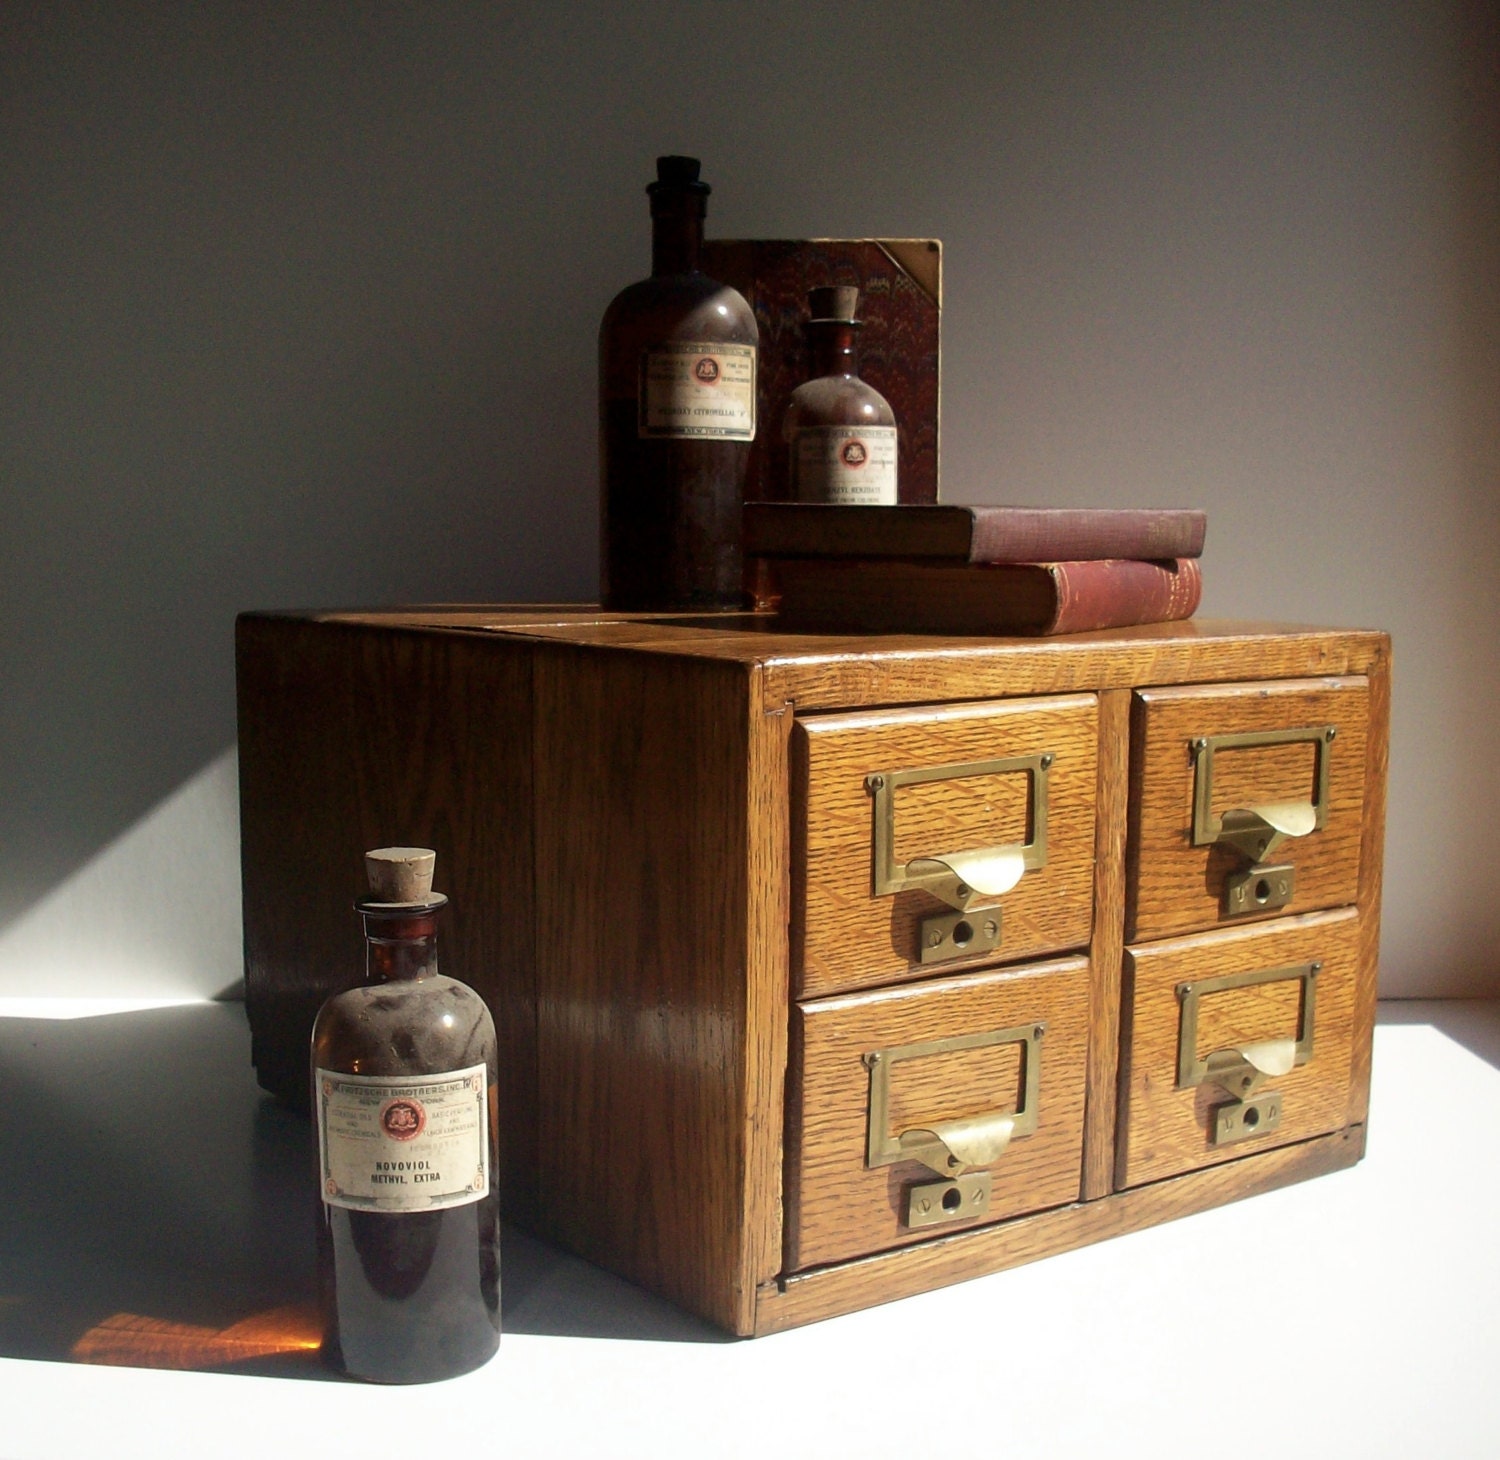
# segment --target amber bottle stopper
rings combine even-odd
[[[699,159],[680,155],[667,155],[656,158],[657,180],[647,186],[648,193],[653,195],[662,191],[677,191],[707,196],[711,191],[711,187],[700,179],[701,165]]]
[[[811,323],[830,322],[857,324],[856,311],[859,298],[859,288],[852,286],[821,286],[810,289],[808,295]]]

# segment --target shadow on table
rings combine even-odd
[[[243,1007],[232,1004],[202,1004],[77,1020],[0,1019],[0,1356],[323,1378],[314,1309],[314,1201],[310,1123],[258,1091],[250,1065]],[[660,1299],[526,1235],[507,1231],[503,1253],[503,1328],[515,1333],[668,1341],[717,1341],[724,1336]]]
[[[1442,1000],[1384,1000],[1378,1005],[1377,1023],[1384,1025],[1430,1025],[1493,1066],[1500,1068],[1500,999],[1446,999]]]

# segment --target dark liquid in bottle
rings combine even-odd
[[[741,503],[754,430],[754,370],[758,331],[753,314],[739,292],[707,277],[698,268],[707,186],[697,181],[698,164],[689,158],[659,159],[659,181],[652,185],[653,273],[617,294],[605,313],[600,334],[601,598],[606,608],[634,611],[737,609],[744,604]],[[729,435],[668,434],[678,428],[653,419],[646,376],[660,351],[692,350],[709,357],[712,383],[699,394],[698,405],[739,403],[743,413],[726,412],[719,423]],[[750,372],[748,393],[731,379],[726,357]]]
[[[325,1311],[333,1320],[325,1337],[325,1360],[345,1373],[386,1383],[427,1382],[467,1372],[486,1362],[497,1350],[499,1333],[498,1204],[490,1200],[443,1211],[407,1214],[369,1213],[324,1206],[323,1240],[330,1283],[323,1296]]]
[[[495,1094],[498,1071],[493,1023],[481,997],[465,985],[435,972],[431,916],[388,927],[386,933],[412,932],[425,925],[426,937],[371,939],[370,962],[376,982],[337,995],[324,1006],[314,1031],[313,1070],[363,1076],[415,1078],[484,1066],[488,1092],[489,1188],[482,1198],[442,1209],[403,1212],[353,1209],[324,1200],[320,1205],[318,1248],[325,1362],[354,1376],[386,1383],[414,1383],[450,1377],[477,1367],[495,1353],[500,1337],[499,1211]]]
[[[603,412],[604,449],[610,464],[605,483],[603,552],[607,568],[605,606],[621,610],[685,609],[734,609],[742,604],[741,496],[750,442],[640,439],[637,429],[638,408],[634,397],[607,401]]]

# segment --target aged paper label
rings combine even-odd
[[[805,502],[822,502],[846,505],[897,505],[897,431],[895,427],[820,426],[798,428],[793,448],[797,500]]]
[[[703,438],[750,441],[755,436],[756,350],[754,346],[683,343],[661,346],[643,355],[640,394],[639,435],[644,438]]]
[[[316,1070],[317,1124],[324,1203],[348,1208],[393,1212],[429,1211],[476,1202],[488,1194],[490,1184],[487,1075],[484,1064],[429,1076],[371,1077]]]

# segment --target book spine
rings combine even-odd
[[[1181,510],[976,508],[969,509],[974,517],[968,559],[973,563],[1069,562],[1087,560],[1156,560],[1196,558],[1201,555],[1206,531],[1206,515],[1199,511]]]
[[[1163,561],[1111,560],[1056,562],[1048,565],[1056,595],[1056,607],[1042,634],[1072,633],[1191,618],[1201,600],[1202,584],[1201,570],[1197,559],[1182,558]]]

